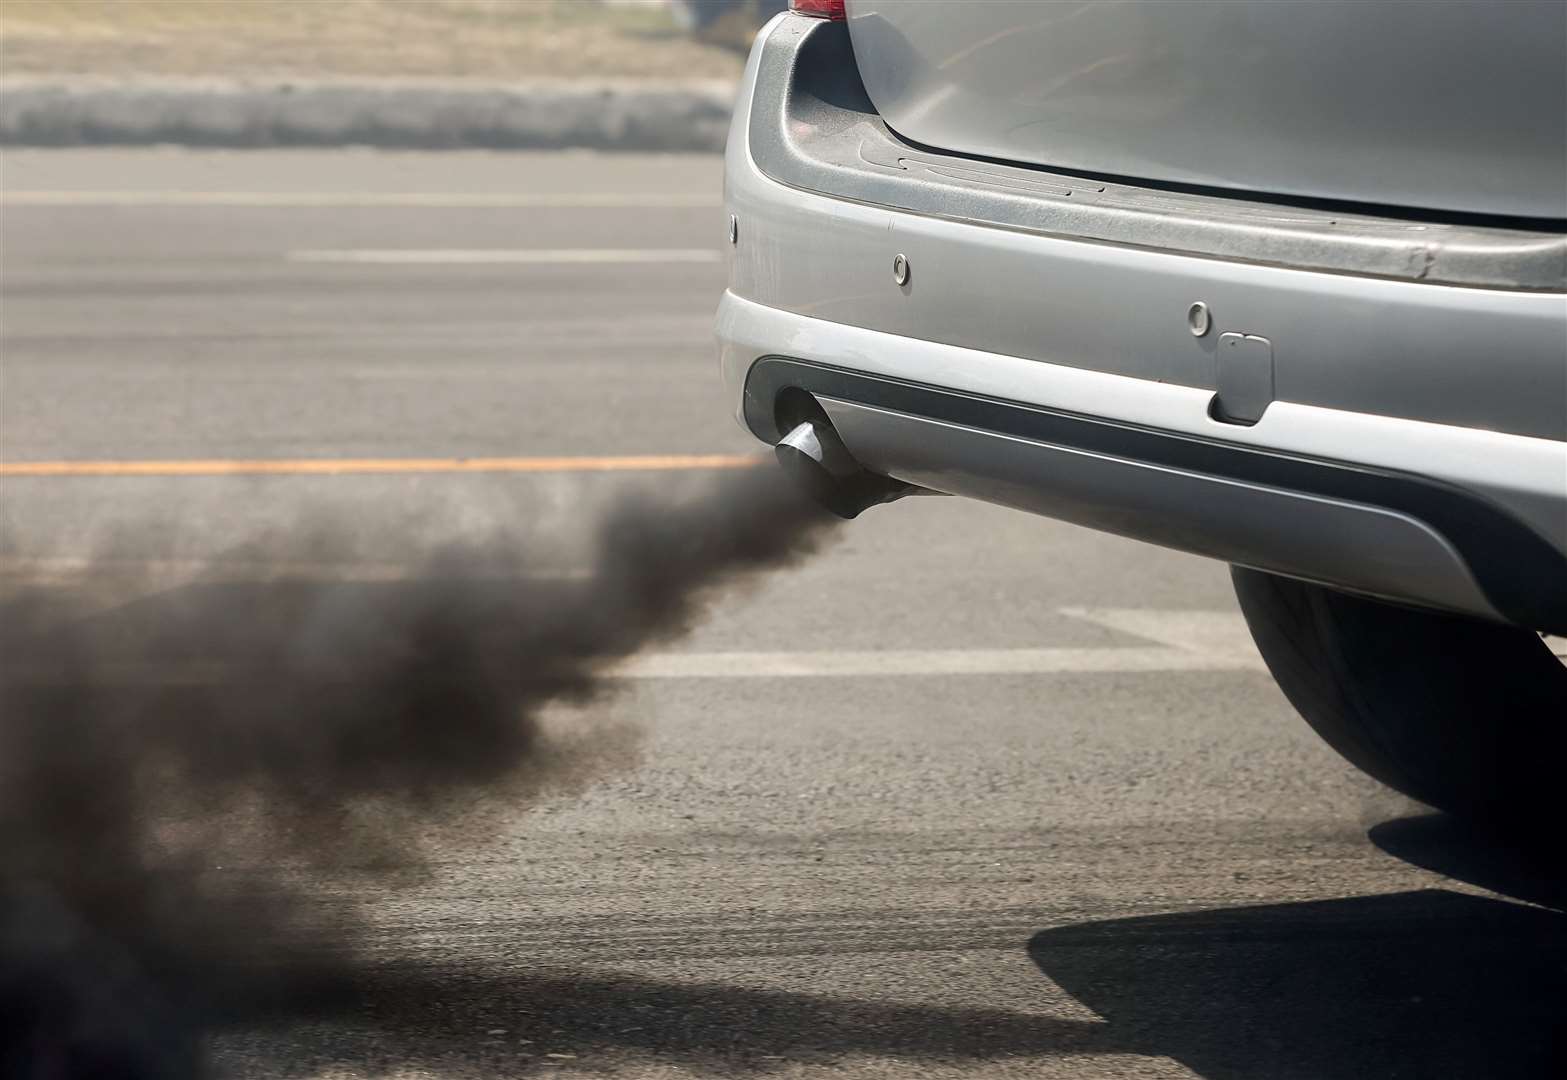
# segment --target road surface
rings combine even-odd
[[[441,857],[426,880],[367,895],[378,974],[356,1006],[225,1028],[213,1041],[218,1065],[243,1076],[994,1077],[1407,1077],[1535,1074],[1550,1058],[1567,966],[1560,892],[1537,869],[1362,778],[1315,739],[1278,693],[1246,639],[1221,565],[958,499],[913,499],[866,513],[815,559],[717,601],[693,635],[636,661],[599,715],[640,732],[640,758],[579,795],[483,810],[485,841]],[[269,550],[235,546],[329,508],[363,526],[355,564],[305,567],[323,576],[406,574],[433,537],[522,518],[540,544],[572,531],[617,491],[701,482],[705,458],[753,452],[718,384],[709,325],[724,279],[719,167],[710,157],[188,151],[6,151],[3,161],[3,379],[0,424],[4,581],[13,589],[104,556],[176,576],[213,558],[236,581],[267,575]]]

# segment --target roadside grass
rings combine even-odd
[[[606,4],[598,0],[0,0],[0,75],[27,75],[295,77],[426,77],[504,79],[539,77],[737,77],[743,60],[736,52],[690,40],[660,6]]]

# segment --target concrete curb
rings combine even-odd
[[[736,87],[726,81],[544,80],[501,84],[452,80],[354,80],[261,82],[206,79],[153,79],[129,82],[86,79],[9,78],[0,81],[0,144],[42,146],[167,143],[229,147],[364,145],[394,148],[580,148],[651,151],[718,151],[723,147]]]

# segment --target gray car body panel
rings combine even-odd
[[[812,64],[841,72],[853,58],[819,45],[844,36],[843,25],[784,15],[758,40],[738,115],[745,115],[742,153],[757,172],[805,192],[828,192],[834,204],[792,204],[768,186],[754,210],[740,204],[748,189],[731,185],[731,202],[744,212],[747,242],[733,265],[733,291],[778,307],[904,336],[1213,390],[1219,338],[1227,331],[1259,336],[1273,343],[1275,399],[1558,439],[1567,431],[1567,302],[1562,295],[1567,256],[1563,236],[1466,230],[1459,239],[1385,242],[1409,223],[1371,220],[1339,231],[1281,226],[1263,209],[1222,198],[1186,196],[1179,217],[1159,229],[1132,193],[1119,205],[1062,208],[1056,196],[1014,189],[990,202],[950,177],[893,175],[869,184],[860,170],[837,163],[848,153],[857,159],[872,126],[853,117],[853,85],[833,91],[841,112],[829,112],[808,69]],[[1550,258],[1511,265],[1499,254],[1487,263],[1487,275],[1530,274],[1530,291],[1443,287],[1427,279],[1384,275],[1392,265],[1450,266],[1444,244],[1536,253],[1547,239],[1556,245]],[[1184,322],[1189,306],[1206,302],[1214,325],[1203,338],[1192,338]],[[906,289],[891,288],[890,261],[900,250],[911,260],[913,277]],[[1348,273],[1356,259],[1373,265],[1371,277]],[[1114,243],[1109,234],[1165,244]],[[1048,229],[1020,225],[1050,216]],[[1218,246],[1194,254],[1191,247],[1206,240]]]
[[[1509,514],[1560,558],[1567,554],[1567,304],[1559,293],[1450,286],[1161,251],[920,213],[779,182],[753,157],[759,126],[786,124],[786,112],[760,108],[759,62],[780,32],[798,42],[825,24],[785,15],[765,29],[747,68],[726,157],[726,199],[739,224],[718,325],[723,375],[750,430],[765,440],[778,434],[753,420],[772,406],[753,397],[752,371],[767,357],[787,357],[1126,424],[1226,446],[1295,455],[1420,478]],[[1284,484],[1247,483],[1267,493],[1240,496],[1236,484],[1149,467],[1111,470],[1068,447],[1026,447],[1014,438],[837,396],[832,405],[848,447],[891,475],[1100,527],[1109,519],[1064,493],[1099,491],[1099,510],[1114,514],[1114,531],[1333,585],[1493,618],[1499,614],[1448,537],[1405,511],[1288,491]],[[1220,369],[1215,350],[1226,332],[1262,338],[1271,344],[1274,396],[1250,427],[1224,423],[1211,412]],[[1164,528],[1173,483],[1185,492],[1195,526],[1175,538]],[[1213,323],[1206,336],[1191,335],[1186,310],[1196,299],[1208,303]],[[1270,552],[1258,524],[1273,512],[1291,536]],[[893,279],[893,255],[905,254],[911,273],[902,286]],[[1567,578],[1553,575],[1538,588],[1567,592]]]
[[[908,144],[889,129],[864,92],[847,32],[842,25],[796,18],[782,22],[763,40],[751,106],[750,153],[765,174],[791,186],[923,214],[997,227],[1169,252],[1412,281],[1558,292],[1567,287],[1567,233],[1561,228],[1524,228],[1410,219],[1191,193],[943,154]]]
[[[864,83],[879,113],[904,137],[935,147],[1061,169],[1227,189],[1439,210],[1546,218],[1567,218],[1567,7],[1556,0],[1113,0],[1106,2],[848,0],[849,22]]]

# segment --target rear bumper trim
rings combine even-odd
[[[1336,508],[1359,507],[1370,513],[1388,513],[1424,527],[1457,555],[1485,597],[1481,604],[1450,600],[1444,605],[1485,615],[1487,606],[1519,625],[1556,632],[1567,630],[1567,557],[1510,514],[1473,493],[1437,481],[1399,472],[1233,444],[978,395],[779,356],[764,356],[752,364],[744,380],[744,420],[754,435],[773,442],[778,436],[771,409],[782,389],[799,388],[831,402],[841,402],[878,412],[1085,455],[1097,459],[1165,470],[1174,475],[1241,485],[1250,490],[1319,500]],[[1141,507],[1118,505],[1109,491],[1098,513],[1055,513],[1069,520],[1222,557],[1226,554],[1170,535],[1152,536],[1147,530],[1156,518]],[[1396,589],[1387,594],[1402,599],[1431,602],[1429,597]],[[903,475],[898,478],[930,484],[933,477]],[[1138,511],[1135,528],[1124,527],[1133,511]],[[1261,567],[1288,573],[1291,567],[1274,564]],[[1447,590],[1461,598],[1461,584]],[[1046,482],[1040,497],[1050,496]]]

